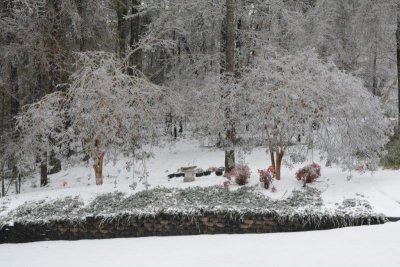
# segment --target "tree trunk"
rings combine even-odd
[[[47,185],[48,184],[47,169],[47,164],[46,160],[42,160],[40,167],[40,186],[43,187]]]
[[[243,46],[241,38],[243,37],[238,34],[236,34],[235,37],[235,47],[237,52],[237,59],[235,63],[235,76],[236,78],[240,78],[241,72],[241,68],[245,67],[241,65],[242,62],[240,57],[243,52],[242,50]],[[239,34],[242,29],[243,23],[241,18],[239,18],[237,19],[236,28]]]
[[[94,167],[96,181],[96,185],[102,185],[103,183],[103,167],[104,153],[100,153],[100,155],[96,156],[94,162],[93,169]]]
[[[378,88],[377,73],[377,53],[376,49],[374,53],[373,64],[373,69],[372,86],[372,91],[373,95],[378,96],[379,96]]]
[[[4,133],[5,125],[5,94],[3,89],[2,92],[2,108],[1,125],[1,135],[5,134]],[[1,187],[1,197],[5,196],[4,195],[5,186],[4,185],[4,181],[3,174],[4,176],[3,168],[0,169]],[[5,145],[5,141],[3,139],[3,144],[1,145]]]
[[[274,173],[275,171],[275,161],[274,150],[271,143],[269,141],[269,149],[271,161],[271,165],[273,168]]]
[[[21,181],[17,166],[14,166],[12,170],[12,173],[15,184],[15,193],[18,194],[20,193],[21,183]]]
[[[2,169],[0,174],[1,180],[1,197],[4,197],[5,195],[5,181],[4,172]]]
[[[179,121],[179,133],[183,133],[183,125],[182,121]]]
[[[397,54],[397,62],[398,80],[398,124],[400,128],[400,3],[398,3],[397,6],[397,28],[396,32]]]
[[[234,77],[235,69],[235,31],[234,4],[234,0],[226,0],[226,15],[225,19],[226,31],[225,54],[225,69],[226,73],[232,77]],[[235,167],[235,153],[234,149],[225,150],[225,171],[227,172],[231,170]],[[236,132],[233,125],[231,125],[230,129],[227,130],[226,137],[232,148],[235,144],[236,136]],[[228,107],[225,112],[228,120],[232,111]]]
[[[57,172],[61,171],[62,166],[61,165],[61,160],[59,160],[56,156],[55,152],[52,150],[50,154],[49,161],[50,169],[48,173],[50,174],[59,173]]]
[[[235,152],[234,148],[232,148],[228,150],[225,150],[225,171],[228,172],[235,168]],[[230,142],[232,146],[233,145],[235,141],[235,133],[234,129],[232,129],[227,131],[227,138]]]
[[[281,179],[281,167],[282,161],[284,154],[285,153],[281,150],[278,150],[276,153],[276,164],[275,171],[276,179],[279,180]]]
[[[227,72],[233,75],[235,70],[235,28],[234,7],[234,0],[226,0],[226,49],[225,53],[226,59],[226,72]]]
[[[140,31],[141,27],[140,16],[138,15],[131,19],[130,26],[130,45],[131,49],[135,49],[136,48],[140,38]],[[131,66],[135,66],[138,70],[142,70],[142,52],[139,50],[130,55],[130,64]],[[139,0],[132,0],[132,15],[137,14],[138,12],[137,6],[141,5]],[[127,72],[131,75],[133,74],[132,69],[131,69]]]
[[[127,29],[127,20],[123,17],[127,15],[128,8],[126,0],[118,0],[117,3],[117,9],[116,7],[117,15],[117,20],[118,50],[118,54],[120,59],[124,59],[126,55],[126,51]]]
[[[12,94],[15,96],[10,98],[10,110],[11,114],[10,114],[12,117],[18,114],[20,108],[20,104],[17,98],[19,98],[19,94],[18,77],[18,71],[17,67],[10,63],[10,67],[9,65],[10,71],[10,77],[9,75],[11,90],[12,88]]]
[[[225,171],[228,172],[235,168],[235,151],[233,150],[226,150],[225,153]]]
[[[177,127],[174,123],[174,138],[176,141],[177,137]]]
[[[39,73],[37,77],[38,85],[39,88],[43,89],[42,94],[46,95],[52,93],[52,89],[50,85],[49,75],[46,71],[42,73]],[[40,165],[40,186],[42,187],[47,185],[48,183],[48,176],[47,178],[48,173],[47,158],[48,157],[47,153],[44,153],[43,158]]]
[[[86,30],[86,22],[87,24],[86,17],[86,0],[75,0],[75,5],[76,3],[78,13],[81,19],[80,26],[80,38],[78,39],[79,43],[79,51],[81,51],[82,52],[86,50],[85,40]]]
[[[1,136],[3,136],[5,127],[5,97],[4,88],[2,91],[2,101],[1,118]]]
[[[378,43],[377,36],[375,36],[374,53],[373,57],[372,76],[372,91],[373,95],[378,96],[380,96],[380,92],[378,90],[378,84],[377,69],[377,65]]]

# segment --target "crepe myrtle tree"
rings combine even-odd
[[[68,116],[71,124],[68,133],[71,134],[70,139],[83,140],[83,149],[92,159],[97,185],[101,185],[103,181],[103,162],[105,153],[113,147],[122,151],[135,147],[138,143],[142,144],[146,140],[150,140],[156,136],[156,129],[155,124],[159,114],[156,110],[161,91],[138,71],[132,68],[131,75],[127,74],[125,65],[116,58],[114,54],[103,52],[85,52],[77,54],[76,70],[71,76],[71,82],[68,91]]]
[[[101,185],[103,181],[103,163],[105,154],[112,149],[124,152],[140,147],[146,142],[151,142],[156,136],[155,125],[158,114],[155,110],[158,106],[157,102],[160,98],[160,90],[146,79],[141,73],[133,69],[130,76],[126,72],[127,67],[117,59],[114,54],[103,52],[83,52],[76,54],[75,72],[70,76],[70,83],[66,92],[58,92],[47,95],[40,101],[29,106],[17,119],[21,151],[20,159],[31,161],[40,156],[42,162],[52,149],[59,152],[59,157],[72,158],[69,152],[73,151],[77,155],[89,155],[92,161],[97,185]]]
[[[274,49],[270,49],[261,53],[242,81],[243,87],[247,88],[245,97],[252,108],[248,110],[247,120],[251,126],[250,130],[260,133],[258,137],[262,139],[270,155],[277,179],[281,179],[281,169],[282,161],[285,155],[289,156],[287,163],[297,163],[306,161],[309,152],[317,149],[322,159],[326,158],[329,162],[338,164],[348,169],[354,169],[362,165],[366,168],[372,170],[376,167],[388,137],[392,131],[389,121],[384,115],[378,98],[373,96],[363,85],[362,81],[338,69],[331,60],[322,61],[313,50],[307,50],[293,54],[278,51]]]

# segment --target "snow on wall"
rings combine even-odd
[[[357,225],[385,223],[386,218],[382,215],[374,214],[368,202],[352,199],[347,199],[334,210],[324,208],[322,199],[318,190],[310,188],[293,192],[286,200],[273,200],[256,191],[254,187],[243,187],[234,191],[229,191],[219,186],[211,187],[196,187],[183,189],[169,188],[158,188],[151,190],[143,191],[128,196],[120,192],[101,194],[86,206],[78,197],[73,198],[68,197],[53,201],[27,202],[0,218],[0,243],[66,239],[65,240],[135,236],[171,235],[233,233],[257,233],[282,232],[334,228]]]

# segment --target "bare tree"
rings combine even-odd
[[[226,0],[226,14],[225,21],[226,29],[225,52],[225,67],[226,75],[229,79],[233,79],[235,74],[235,42],[236,38],[235,29],[235,0]],[[229,146],[225,152],[225,170],[228,171],[232,170],[235,166],[235,152],[234,148],[236,136],[235,127],[231,122],[226,132],[226,136]],[[226,118],[229,122],[231,115],[232,111],[229,106],[225,107]],[[224,92],[222,97],[227,97],[226,94],[230,94],[229,89]]]

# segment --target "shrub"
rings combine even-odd
[[[250,168],[246,165],[237,165],[234,169],[227,173],[226,172],[226,176],[228,179],[232,179],[233,178],[238,185],[243,185],[247,184],[251,174]]]
[[[229,190],[231,182],[230,181],[228,178],[226,178],[223,183],[224,188],[228,190]]]
[[[314,162],[313,163],[304,167],[300,169],[296,172],[296,176],[297,180],[302,181],[304,182],[304,186],[307,183],[311,183],[321,176],[321,169],[320,165]]]
[[[386,169],[400,169],[400,130],[399,128],[393,136],[392,136],[390,140],[386,146],[387,153],[381,160],[381,165]]]
[[[275,177],[275,174],[273,166],[269,166],[268,169],[266,169],[258,170],[259,175],[259,179],[260,181],[263,185],[265,189],[269,189],[269,188],[273,181]]]

